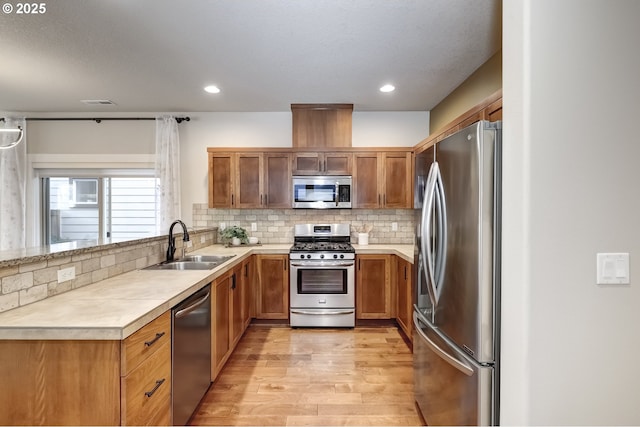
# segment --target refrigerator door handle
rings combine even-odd
[[[423,331],[420,323],[424,323],[424,320],[419,319],[418,314],[415,310],[413,314],[413,319],[415,330],[431,350],[435,352],[439,357],[461,372],[468,376],[472,376],[474,373],[473,367],[454,357],[442,349],[427,336]]]
[[[444,195],[441,176],[438,163],[434,162],[431,167],[425,188],[425,192],[421,223],[422,230],[424,230],[421,242],[421,250],[425,257],[425,275],[428,279],[427,288],[433,307],[436,307],[440,297],[442,283],[444,274],[446,247],[446,208],[444,200]],[[432,221],[436,208],[438,212],[436,218],[437,224],[435,253],[428,247],[428,243],[433,235]],[[437,266],[434,264],[438,262]]]
[[[427,291],[433,307],[435,308],[437,302],[435,296],[432,286],[434,278],[430,263],[433,257],[431,253],[430,243],[432,239],[432,235],[433,231],[431,226],[432,210],[433,212],[434,187],[435,183],[433,177],[434,166],[437,167],[435,161],[431,166],[425,186],[423,201],[421,220],[421,225],[422,235],[420,240],[421,246],[421,251],[424,261],[422,265],[427,282]]]
[[[442,181],[442,177],[439,168],[438,168],[434,186],[435,198],[435,206],[437,214],[436,219],[437,229],[436,240],[437,238],[436,247],[434,272],[435,280],[434,285],[436,289],[436,294],[439,299],[441,288],[443,282],[446,263],[447,243],[447,213],[444,189]]]

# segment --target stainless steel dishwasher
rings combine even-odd
[[[209,387],[211,382],[211,285],[209,284],[174,307],[172,311],[172,393],[173,425],[186,425],[191,416]]]

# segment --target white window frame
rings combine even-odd
[[[41,214],[43,207],[43,202],[40,187],[41,178],[48,176],[63,176],[86,177],[94,178],[98,172],[102,175],[115,176],[155,176],[155,154],[29,154],[27,158],[27,168],[31,175],[31,185],[27,185],[27,225],[27,246],[43,246],[41,219]]]

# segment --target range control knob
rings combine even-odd
[[[337,253],[336,255],[335,253],[333,256],[334,259],[337,259],[338,257]]]
[[[321,254],[320,257],[322,259],[326,256],[323,254]]]
[[[301,254],[300,257],[302,259],[304,259],[304,254]]]
[[[344,254],[341,254],[340,257],[342,259],[344,259]]]
[[[309,254],[307,254],[306,258],[309,259],[311,258],[311,255]]]

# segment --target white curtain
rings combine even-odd
[[[159,180],[158,203],[158,234],[164,234],[168,233],[168,228],[174,220],[179,218],[181,213],[180,198],[180,152],[178,126],[174,116],[161,116],[156,118],[156,152],[155,175]]]
[[[22,141],[14,147],[0,150],[0,250],[21,249],[25,247],[26,239],[26,178],[27,166],[26,133],[26,119],[5,118],[5,122],[0,122],[0,126],[7,128],[13,128],[20,126],[24,132]],[[0,138],[4,138],[0,145],[7,145],[15,139],[15,135],[11,134],[0,133]]]

